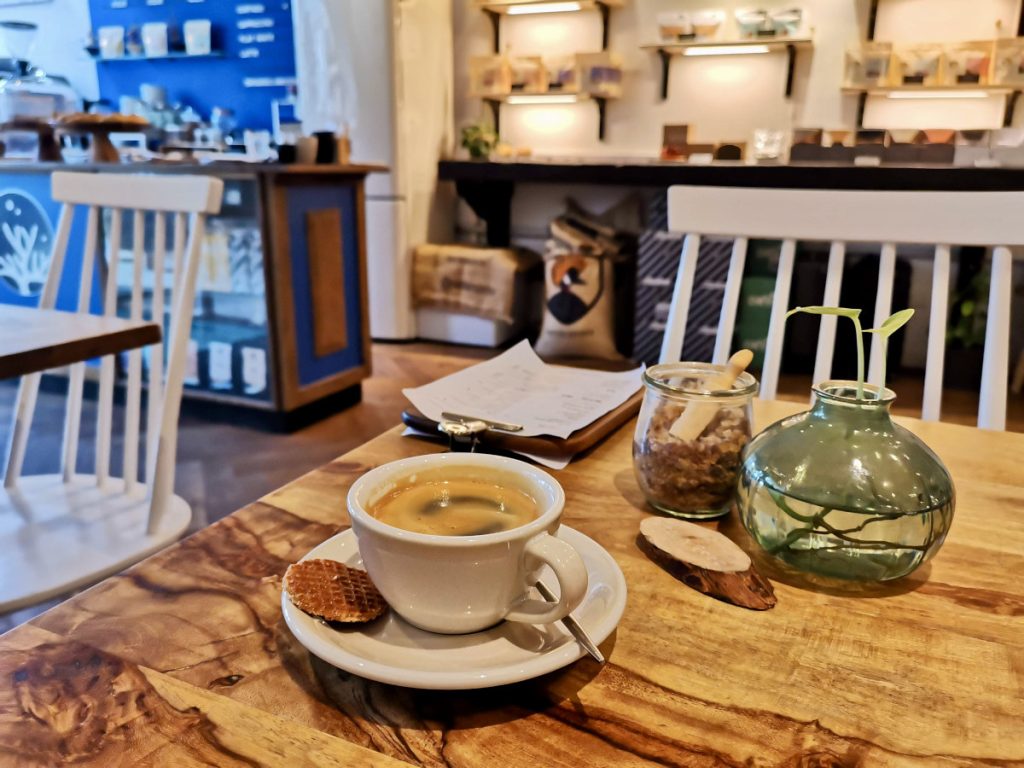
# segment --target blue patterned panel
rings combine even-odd
[[[633,358],[651,365],[658,361],[683,244],[683,236],[667,231],[667,201],[665,195],[655,195],[648,208],[648,228],[640,235],[637,275],[637,293]],[[715,338],[731,256],[733,240],[702,238],[699,251],[681,360],[710,362],[713,355]]]
[[[303,387],[361,365],[365,359],[362,328],[358,231],[355,190],[354,186],[311,186],[286,189],[287,224],[290,240],[290,256],[296,337],[295,341],[299,382]],[[345,279],[345,320],[348,337],[345,349],[323,356],[317,356],[315,350],[312,296],[307,236],[307,213],[331,208],[341,210],[343,251],[336,256],[342,260]]]

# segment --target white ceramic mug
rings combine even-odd
[[[553,623],[565,617],[582,602],[588,587],[587,571],[580,555],[567,543],[555,537],[564,505],[564,490],[550,475],[524,462],[490,455],[446,453],[416,457],[388,463],[365,474],[352,485],[348,497],[348,509],[364,566],[391,608],[413,625],[432,632],[455,634],[479,631],[504,620],[537,624]],[[445,469],[458,478],[460,468],[469,468],[473,474],[488,470],[514,477],[517,484],[537,501],[541,514],[531,522],[510,530],[476,536],[447,536],[412,532],[383,523],[369,514],[368,507],[419,471]],[[543,565],[550,566],[558,580],[560,597],[557,603],[529,598],[529,591]]]
[[[98,39],[101,57],[106,59],[123,57],[125,50],[124,46],[125,36],[125,30],[123,26],[103,26],[98,31]]]
[[[297,153],[296,162],[300,164],[315,164],[318,143],[317,139],[311,136],[303,136],[298,139],[296,143],[296,151]]]
[[[193,19],[185,22],[183,26],[185,46],[187,55],[207,55],[211,53],[211,29],[212,25],[210,19]]]
[[[166,23],[162,22],[150,22],[142,25],[142,39],[145,56],[153,58],[158,57],[166,57],[168,54],[168,27]]]
[[[272,137],[270,132],[266,130],[255,131],[246,129],[243,133],[243,141],[247,157],[256,160],[264,160],[272,156],[273,152],[271,146]]]

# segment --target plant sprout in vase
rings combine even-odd
[[[801,307],[790,311],[849,318],[856,326],[858,374],[857,381],[827,381],[816,385],[812,409],[774,424],[753,439],[745,452],[738,489],[738,505],[743,525],[767,554],[798,570],[834,578],[876,582],[906,576],[935,554],[944,540],[953,518],[955,495],[952,480],[938,457],[913,433],[892,421],[890,410],[896,395],[884,386],[884,361],[877,384],[864,382],[864,338],[867,333],[879,337],[883,362],[889,337],[913,317],[913,309],[895,313],[876,328],[861,329],[860,310],[835,307]]]

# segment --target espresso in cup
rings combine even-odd
[[[368,513],[385,524],[417,533],[448,536],[467,536],[484,535],[518,528],[536,519],[540,513],[538,502],[507,473],[490,473],[488,477],[446,472],[420,472],[399,482],[395,488],[369,506]]]
[[[549,474],[522,461],[489,455],[445,453],[414,457],[385,464],[366,473],[350,487],[347,503],[363,566],[392,609],[408,623],[425,630],[448,634],[480,631],[503,620],[544,625],[561,619],[581,603],[587,592],[587,569],[578,552],[556,536],[565,501],[563,490]],[[558,584],[558,602],[536,599],[532,591],[544,565],[551,573],[544,578]]]

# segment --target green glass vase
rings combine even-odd
[[[955,503],[953,480],[939,458],[916,435],[892,421],[890,410],[896,394],[865,384],[863,397],[858,400],[855,382],[829,381],[816,388],[812,409],[773,424],[748,443],[741,468],[738,489],[738,509],[744,527],[768,554],[801,571],[832,578],[862,581],[882,581],[904,577],[933,556],[941,546],[951,525]]]

